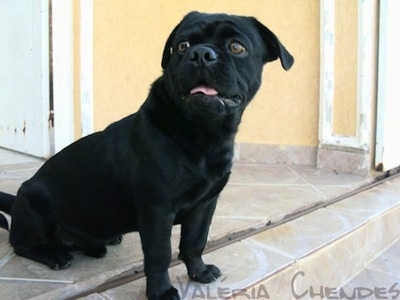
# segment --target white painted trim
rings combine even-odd
[[[73,72],[73,6],[71,0],[52,0],[52,25],[53,57],[53,86],[54,96],[55,150],[57,152],[74,141],[74,123]]]
[[[41,72],[40,76],[41,96],[41,108],[42,126],[41,124],[42,132],[42,157],[46,158],[50,156],[51,149],[50,148],[50,129],[47,115],[48,117],[50,106],[50,88],[49,78],[50,70],[49,37],[49,4],[48,0],[41,0],[41,26],[40,30],[41,48],[40,47],[41,55]]]
[[[400,124],[400,120],[398,112],[400,111],[400,103],[398,95],[400,87],[398,83],[397,74],[400,67],[400,59],[398,54],[400,51],[400,45],[398,39],[398,30],[400,23],[399,15],[400,11],[400,2],[396,1],[380,1],[379,56],[377,103],[377,120],[375,165],[382,164],[383,170],[386,171],[400,166],[400,144],[399,140]]]
[[[376,66],[376,59],[375,54],[377,42],[375,32],[376,28],[377,6],[375,0],[362,0],[358,2],[358,66],[357,89],[357,135],[356,137],[359,148],[368,151],[372,146],[372,129],[373,119],[372,115],[373,111],[373,101],[375,100]]]
[[[387,47],[388,38],[387,34],[388,28],[388,5],[387,1],[380,2],[379,29],[379,45],[378,70],[377,111],[377,124],[376,137],[375,160],[375,165],[378,165],[379,163],[383,163],[384,153],[384,137],[385,113],[386,87],[387,75],[389,75],[387,71],[387,57],[388,45]]]
[[[371,144],[372,116],[372,102],[374,98],[374,82],[375,62],[373,55],[375,45],[374,26],[376,4],[374,0],[364,0],[358,1],[358,47],[357,94],[357,115],[356,136],[338,136],[333,133],[333,125],[334,77],[335,25],[335,0],[321,0],[321,68],[320,91],[320,131],[319,133],[320,145],[326,145],[340,147],[359,149],[365,151],[369,151]]]
[[[321,20],[321,28],[320,37],[321,35],[320,70],[320,121],[319,138],[321,144],[327,144],[332,134],[333,130],[332,126],[334,91],[334,69],[335,21],[335,5],[333,0],[322,0],[320,8]]]
[[[81,114],[81,133],[83,137],[94,132],[93,95],[93,0],[84,0],[80,2],[80,45],[80,70],[81,74],[80,81],[80,92]]]

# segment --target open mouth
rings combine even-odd
[[[201,93],[208,96],[216,96],[218,95],[218,91],[215,89],[211,87],[209,87],[205,85],[199,85],[191,90],[190,93],[192,95],[199,93]]]
[[[204,84],[201,84],[191,89],[189,94],[186,98],[190,98],[190,96],[199,96],[203,98],[201,99],[205,99],[211,101],[219,101],[221,105],[226,106],[232,107],[237,106],[241,103],[241,99],[239,95],[229,96],[222,94],[221,94],[214,88]]]

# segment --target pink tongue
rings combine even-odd
[[[190,94],[202,93],[208,96],[214,96],[218,95],[218,92],[214,89],[213,88],[202,85],[201,85],[194,88],[190,91]]]

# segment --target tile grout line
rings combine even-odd
[[[257,247],[260,247],[266,250],[276,254],[281,255],[290,259],[291,260],[289,264],[283,266],[276,271],[259,281],[263,282],[270,279],[276,274],[286,269],[291,266],[298,266],[301,261],[308,258],[315,253],[323,250],[327,246],[332,245],[340,241],[343,237],[347,237],[351,234],[356,233],[363,226],[369,223],[370,221],[360,223],[350,230],[341,233],[336,237],[318,246],[311,251],[305,253],[301,255],[295,257],[284,251],[282,251],[278,248],[272,247],[259,241],[253,240],[249,240],[249,243],[253,244]],[[377,254],[377,257],[371,258],[370,262],[366,265],[364,265],[363,270],[352,276],[341,285],[341,288],[347,284],[362,272],[365,270],[369,270],[371,272],[382,274],[390,277],[394,279],[398,279],[398,277],[388,273],[378,270],[369,269],[368,266],[378,257],[383,254],[391,247],[400,241],[400,238],[398,237]],[[382,212],[381,217],[386,214],[386,212]],[[224,299],[231,299],[232,297],[230,296]],[[372,219],[377,219],[378,217],[377,215]]]
[[[19,282],[33,282],[44,283],[69,284],[73,284],[74,282],[75,281],[67,280],[62,280],[44,279],[26,278],[22,278],[4,277],[0,277],[0,281]]]
[[[323,200],[324,200],[328,199],[328,195],[327,195],[318,190],[315,185],[310,182],[305,176],[298,171],[293,168],[292,166],[288,166],[290,170],[291,170],[295,173],[309,186],[320,196],[321,196]]]
[[[319,203],[302,211],[287,215],[281,220],[274,223],[268,223],[256,229],[251,229],[243,230],[227,236],[222,237],[209,243],[205,249],[204,254],[208,253],[242,240],[254,235],[260,233],[296,219],[307,214],[330,205],[337,202],[354,195],[379,185],[389,180],[399,177],[400,174],[396,174],[385,178],[380,178],[371,183],[370,182],[359,188],[351,192],[346,193],[340,196],[332,198],[325,202]],[[84,290],[77,290],[67,299],[75,299],[95,293],[103,292],[103,291],[120,286],[138,279],[144,277],[143,266],[139,265],[137,266],[128,268],[123,272],[113,278],[110,278],[110,281],[106,281],[94,286],[90,289]],[[173,253],[173,258],[169,267],[175,266],[181,263],[177,258],[177,253]]]
[[[297,184],[293,183],[293,184],[284,183],[280,184],[278,183],[274,184],[270,184],[266,183],[267,184],[261,183],[245,183],[229,182],[227,186],[241,186],[262,187],[306,187],[309,185],[305,184]]]
[[[10,252],[0,260],[0,270],[3,267],[17,255],[14,253],[16,252],[12,251]]]

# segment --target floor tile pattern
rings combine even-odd
[[[329,207],[305,216],[229,246],[212,252],[205,256],[206,260],[217,261],[224,275],[208,287],[187,282],[184,266],[180,265],[171,268],[171,278],[185,299],[201,299],[202,295],[220,298],[231,293],[242,294],[237,298],[264,293],[261,284],[256,291],[257,282],[268,282],[268,292],[277,296],[270,299],[286,299],[290,285],[290,280],[296,273],[296,261],[303,258],[305,266],[307,257],[326,245],[333,245],[338,235],[347,235],[357,228],[367,223],[374,217],[386,212],[398,204],[400,189],[400,183],[383,185],[364,196],[358,195],[354,196],[351,201],[341,201]],[[308,166],[244,164],[238,162],[234,166],[229,184],[221,195],[212,225],[210,239],[217,240],[225,236],[251,228],[259,228],[270,222],[277,222],[292,213],[328,200],[364,185],[373,179],[356,175],[322,171]],[[75,295],[77,290],[81,291],[100,284],[109,279],[142,264],[143,257],[138,234],[132,233],[125,236],[121,245],[108,247],[108,255],[100,260],[84,256],[78,253],[74,254],[73,265],[67,270],[55,271],[26,259],[15,256],[8,242],[8,233],[0,228],[0,299],[63,299]],[[0,191],[15,193],[22,182],[30,177],[43,164],[41,160],[0,149]],[[144,278],[98,294],[89,295],[85,299],[143,299]],[[383,221],[377,225],[370,226],[370,231],[387,230],[398,223]],[[173,248],[176,253],[179,241],[179,226],[173,229]],[[271,275],[279,271],[280,280],[288,280],[284,285]],[[241,291],[234,291],[235,286],[240,286]],[[397,210],[390,213],[397,214]],[[384,263],[375,263],[380,266]]]

